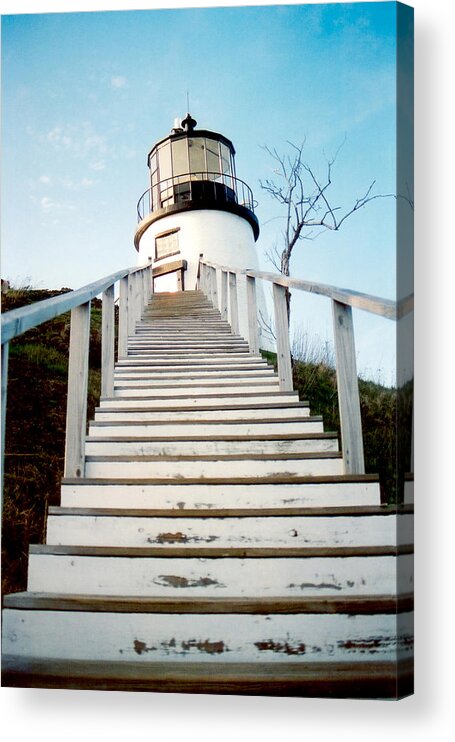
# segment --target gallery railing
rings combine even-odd
[[[253,198],[253,194],[249,186],[243,181],[229,174],[221,174],[216,172],[198,171],[174,176],[160,181],[145,191],[140,198],[137,205],[137,213],[138,221],[143,220],[150,213],[166,206],[204,200],[214,201],[218,203],[235,203],[248,209],[254,213],[256,203]]]

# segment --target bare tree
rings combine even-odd
[[[338,231],[346,220],[374,199],[396,197],[395,194],[377,194],[373,192],[376,181],[373,180],[363,195],[355,199],[351,205],[344,209],[334,204],[328,192],[332,183],[332,171],[338,155],[346,140],[343,140],[332,158],[326,158],[326,170],[323,178],[318,177],[304,158],[305,141],[298,146],[290,142],[291,154],[280,155],[277,151],[266,146],[264,148],[276,163],[275,173],[278,179],[260,181],[261,188],[267,192],[284,207],[285,227],[283,231],[281,251],[275,244],[266,256],[283,275],[289,276],[291,256],[295,247],[300,240],[313,239],[326,230]],[[288,314],[290,306],[290,294],[287,290]]]

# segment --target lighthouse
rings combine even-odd
[[[195,290],[196,286],[199,258],[201,254],[207,262],[243,269],[257,270],[259,266],[255,244],[259,234],[259,224],[254,211],[255,204],[251,188],[236,175],[234,144],[223,134],[197,128],[197,121],[188,113],[182,121],[176,120],[169,134],[154,145],[148,155],[147,162],[149,170],[150,185],[138,201],[138,223],[134,240],[140,266],[152,262],[154,292]],[[246,307],[242,307],[244,292],[239,284],[240,333],[246,335]],[[263,304],[262,297],[258,297],[259,304]]]

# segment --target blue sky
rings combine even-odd
[[[251,186],[258,202],[257,215],[262,226],[257,250],[264,269],[272,270],[264,255],[280,238],[281,210],[260,187],[259,181],[273,176],[274,164],[262,146],[267,145],[285,153],[288,139],[298,144],[306,138],[307,161],[322,175],[326,160],[346,137],[335,166],[332,192],[335,205],[348,208],[376,180],[376,193],[395,193],[395,79],[396,67],[395,2],[153,10],[134,11],[16,15],[2,17],[3,188],[2,207],[2,278],[43,287],[79,286],[137,261],[133,243],[136,201],[147,186],[146,155],[155,141],[168,133],[175,117],[186,114],[186,94],[189,89],[191,112],[201,127],[221,132],[233,140],[237,153],[237,174]],[[347,221],[341,230],[297,245],[290,274],[395,299],[395,199],[378,199]],[[363,374],[393,381],[394,331],[392,323],[357,313],[359,367]],[[293,320],[307,330],[311,326],[323,341],[331,337],[330,307],[324,299],[295,300]]]

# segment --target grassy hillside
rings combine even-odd
[[[2,553],[2,593],[26,589],[28,544],[44,542],[47,507],[58,504],[64,457],[67,380],[67,364],[70,322],[69,313],[28,332],[11,343],[8,394]],[[400,449],[409,450],[409,435],[405,432],[397,436],[397,421],[404,420],[409,424],[411,387],[406,388],[398,399],[397,391],[372,382],[360,381],[360,392],[367,472],[380,474],[383,501],[395,502],[397,497],[397,475],[395,463],[399,458]],[[333,360],[327,352],[310,353],[301,349],[294,350],[294,384],[302,399],[309,399],[312,413],[324,415],[325,431],[339,431],[338,405]],[[99,396],[100,384],[101,332],[101,302],[95,299],[92,303],[88,419],[92,418]],[[70,289],[57,292],[26,290],[10,290],[3,296],[3,311],[47,298]],[[265,354],[271,364],[277,362],[274,354]],[[398,477],[403,475],[406,464],[402,464]]]

